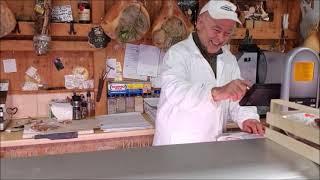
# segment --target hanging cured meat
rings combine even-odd
[[[156,19],[153,24],[152,31],[153,44],[158,47],[164,49],[166,49],[178,42],[187,38],[190,32],[191,33],[193,29],[193,25],[191,23],[183,13],[178,6],[176,0],[165,0],[167,1],[163,1],[163,5],[160,14]]]
[[[35,22],[34,26],[35,32],[33,39],[33,45],[37,55],[43,55],[47,53],[48,53],[50,47],[51,38],[49,34],[50,21],[50,17],[52,4],[52,0],[38,0],[36,1],[35,10]]]
[[[2,0],[0,2],[0,23],[0,38],[8,34],[14,29],[16,24],[16,20],[14,15],[10,9],[9,10],[8,5],[6,1],[2,1]]]
[[[148,31],[150,27],[150,20],[149,15],[147,11],[141,2],[135,1],[121,0],[117,0],[114,4],[106,14],[104,19],[101,25],[104,30],[109,37],[116,40],[120,42],[130,42],[141,39]]]

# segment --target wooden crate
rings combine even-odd
[[[266,137],[279,144],[305,157],[318,164],[320,164],[320,152],[319,148],[320,144],[320,128],[307,125],[302,122],[296,121],[289,118],[285,118],[282,116],[292,113],[292,111],[282,112],[282,107],[297,109],[293,112],[299,112],[308,113],[312,114],[319,115],[319,109],[313,108],[306,106],[278,99],[271,100],[271,105],[270,112],[267,113],[267,120],[266,122],[270,125],[269,128],[266,128]],[[287,133],[280,133],[281,129],[282,130]]]

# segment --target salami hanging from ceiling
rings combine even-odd
[[[189,34],[193,31],[193,26],[186,16],[183,13],[180,9],[178,5],[176,0],[167,0],[163,2],[162,8],[160,12],[160,14],[155,20],[152,27],[152,32],[153,44],[158,47],[164,49],[166,49],[170,47],[180,41],[186,39]]]
[[[132,42],[141,39],[148,31],[150,27],[150,18],[148,13],[146,9],[141,2],[135,1],[121,0],[117,0],[113,5],[108,12],[107,12],[101,25],[104,30],[109,37],[118,41],[119,42]]]

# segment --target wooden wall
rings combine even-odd
[[[33,51],[19,52],[9,51],[5,51],[0,53],[0,59],[9,59],[13,58],[16,59],[17,69],[17,73],[4,73],[2,70],[0,74],[1,79],[10,79],[10,87],[11,93],[20,93],[24,82],[24,78],[26,70],[31,66],[37,69],[39,74],[41,77],[41,82],[45,84],[52,88],[55,87],[64,87],[64,75],[68,74],[72,74],[72,70],[74,67],[81,66],[86,68],[89,72],[89,79],[93,79],[93,54],[89,52],[67,52],[59,51],[51,52],[45,56],[37,56]],[[54,67],[53,60],[56,58],[60,58],[63,63],[65,68],[59,71]],[[0,68],[3,69],[3,63],[0,63]]]
[[[53,23],[51,26],[51,34],[53,38],[53,46],[50,53],[44,56],[36,56],[33,50],[31,41],[33,33],[32,26],[32,22],[19,22],[21,34],[13,33],[0,40],[0,59],[13,58],[17,59],[18,72],[7,74],[3,72],[3,64],[0,62],[0,79],[9,79],[11,83],[10,92],[14,94],[25,93],[20,90],[24,81],[24,71],[31,65],[39,69],[39,72],[44,81],[51,87],[59,87],[64,85],[64,81],[63,76],[70,73],[73,68],[78,65],[86,67],[90,73],[90,78],[94,78],[95,82],[94,92],[97,93],[98,78],[104,67],[106,58],[116,58],[123,66],[124,52],[124,44],[120,44],[112,40],[105,49],[92,49],[87,43],[87,35],[91,27],[99,24],[107,11],[112,7],[112,4],[117,0],[91,0],[92,20],[92,24],[75,24],[77,35],[68,35],[69,25],[65,23]],[[263,48],[279,51],[279,42],[281,30],[281,17],[283,13],[289,13],[289,30],[285,32],[288,38],[286,51],[297,45],[297,32],[300,15],[299,0],[267,0],[268,10],[274,11],[274,22],[264,22],[260,28],[250,29],[250,34],[252,34],[256,42]],[[33,21],[33,14],[34,0],[6,0],[19,21]],[[160,11],[162,2],[166,0],[140,0],[146,7],[151,18],[151,24]],[[238,45],[245,34],[246,29],[242,27],[236,30],[231,43],[233,52],[236,52]],[[106,96],[104,87],[102,101],[96,104],[96,114],[106,114]],[[58,72],[51,61],[56,57],[60,57],[64,63],[65,69]],[[75,0],[53,0],[54,4],[71,4],[73,9],[77,9],[77,5]],[[136,43],[151,44],[151,31],[143,39]],[[199,0],[200,9],[208,0]],[[77,11],[73,11],[74,16],[77,20]]]

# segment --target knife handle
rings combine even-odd
[[[97,95],[96,102],[100,102],[101,97],[104,83],[104,80],[100,78],[99,80],[98,87],[98,91]]]

